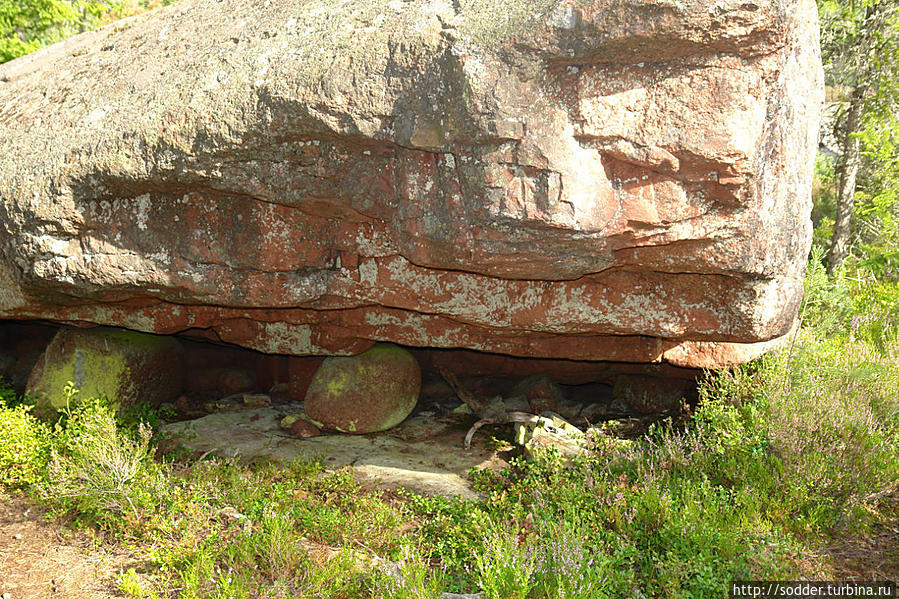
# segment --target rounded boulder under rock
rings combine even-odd
[[[408,417],[417,403],[421,384],[421,373],[417,360],[406,350],[393,344],[378,344],[363,353],[350,357],[332,357],[325,360],[314,375],[306,393],[305,409],[308,417],[322,428],[346,433],[359,434],[383,431],[396,426]]]

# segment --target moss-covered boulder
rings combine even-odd
[[[413,356],[406,350],[390,344],[380,344],[354,357],[334,357],[326,359],[313,377],[306,394],[306,415],[324,428],[347,433],[361,434],[386,430],[399,424],[409,415],[417,403],[421,382],[420,368]]]
[[[71,380],[82,398],[104,396],[116,404],[125,406],[143,402],[155,405],[174,400],[182,390],[184,378],[184,362],[183,349],[179,341],[173,338],[117,329],[96,328],[92,329],[61,329],[38,360],[29,377],[27,391],[38,398],[41,403],[59,408],[64,405],[63,387]]]

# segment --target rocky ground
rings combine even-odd
[[[249,460],[262,458],[288,462],[301,458],[320,458],[328,469],[350,465],[362,480],[379,481],[384,488],[403,486],[424,494],[475,498],[465,474],[472,468],[502,468],[508,465],[496,452],[480,447],[464,450],[463,444],[466,428],[450,421],[440,421],[424,417],[414,417],[388,432],[365,435],[324,435],[311,438],[296,438],[278,425],[281,420],[297,409],[297,405],[290,405],[219,412],[195,420],[178,422],[165,426],[162,432],[173,441],[199,454],[210,453],[226,457],[239,456]]]

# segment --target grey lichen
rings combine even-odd
[[[479,46],[497,46],[510,40],[533,27],[546,18],[560,4],[560,0],[460,0],[459,4],[463,18],[460,27],[461,33]]]

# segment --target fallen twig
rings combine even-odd
[[[456,394],[479,418],[468,431],[464,440],[464,449],[470,449],[472,439],[475,433],[482,427],[489,424],[536,423],[541,420],[538,416],[531,413],[519,411],[506,411],[505,402],[500,395],[489,400],[480,400],[471,392],[463,387],[454,374],[442,366],[438,366],[439,372]],[[524,396],[516,396],[510,399],[517,399],[524,398]]]

